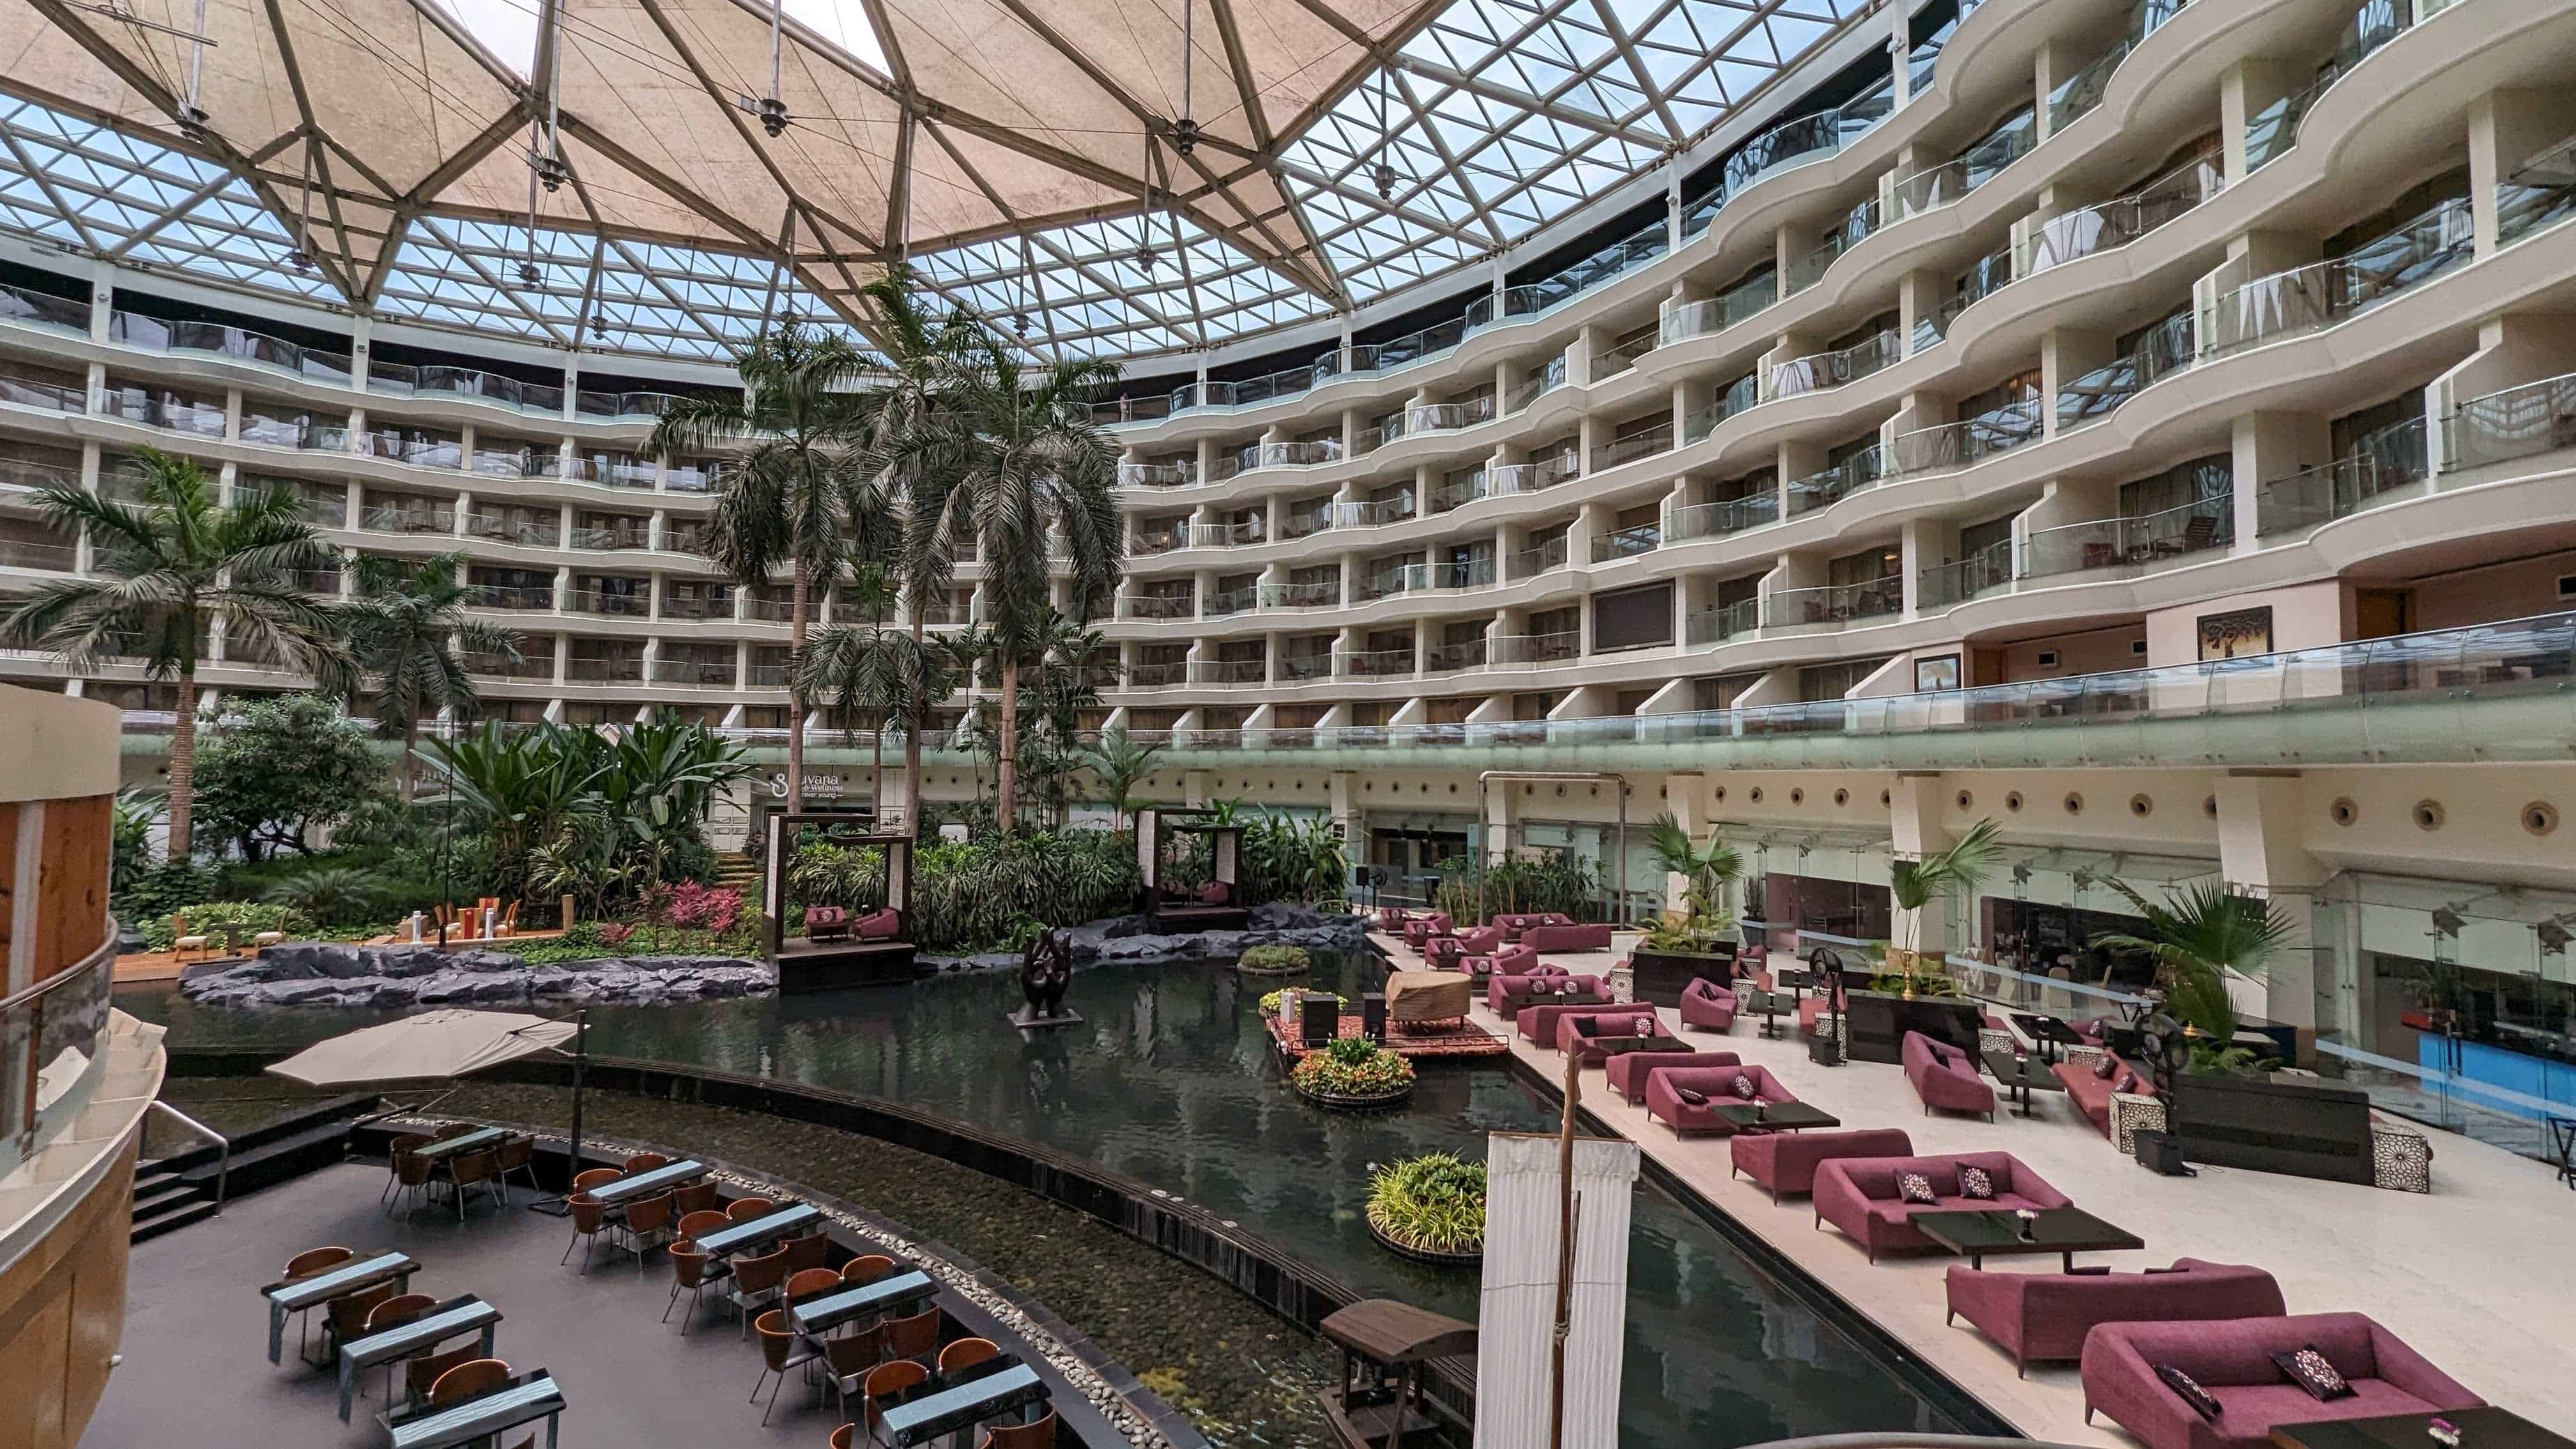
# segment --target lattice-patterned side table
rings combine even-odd
[[[2372,1124],[2372,1161],[2374,1185],[2384,1189],[2420,1193],[2431,1192],[2430,1167],[2432,1153],[2430,1141],[2422,1131],[2375,1119]]]
[[[2167,1131],[2168,1119],[2165,1104],[2157,1097],[2141,1094],[2115,1092],[2110,1099],[2109,1122],[2112,1140],[2121,1155],[2135,1155],[2134,1134],[2137,1130]]]

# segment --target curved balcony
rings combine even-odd
[[[2377,241],[2347,256],[2265,276],[2246,278],[2247,265],[2233,259],[2212,276],[2215,292],[2201,344],[2203,356],[2217,356],[2254,344],[2331,326],[2468,259],[2472,250],[2471,206],[2464,200],[2448,201]]]

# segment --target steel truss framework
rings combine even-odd
[[[598,350],[714,359],[782,311],[869,323],[854,294],[899,259],[940,299],[973,305],[1041,354],[1144,355],[1201,348],[1357,306],[1497,252],[1692,143],[1865,7],[1864,0],[540,0],[0,0],[0,227],[84,254],[431,323]],[[760,113],[771,99],[787,120],[773,136]]]

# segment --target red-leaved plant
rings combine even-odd
[[[742,911],[743,901],[741,890],[725,887],[712,887],[693,881],[656,891],[653,903],[654,915],[673,927],[704,930],[721,936],[735,925]]]

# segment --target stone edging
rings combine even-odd
[[[654,1152],[673,1157],[691,1155],[714,1166],[711,1178],[752,1195],[809,1202],[830,1222],[931,1276],[942,1287],[989,1315],[1047,1361],[1135,1449],[1198,1449],[1206,1443],[1194,1433],[1179,1443],[1156,1423],[1172,1420],[1177,1413],[1141,1384],[1125,1392],[1113,1386],[1093,1362],[1071,1349],[1051,1324],[1041,1323],[1031,1308],[959,1262],[932,1252],[899,1233],[889,1221],[864,1214],[835,1197],[793,1182],[761,1176],[703,1154],[684,1154],[666,1145],[615,1138],[593,1138],[585,1133],[584,1146],[629,1153]],[[562,1145],[569,1159],[569,1134],[510,1122],[539,1142]],[[404,1114],[377,1120],[428,1129],[443,1121]]]

